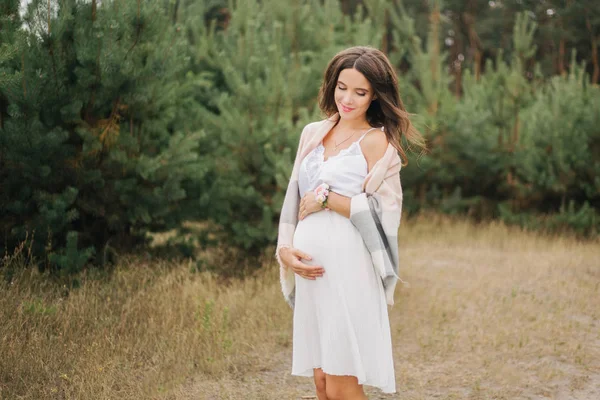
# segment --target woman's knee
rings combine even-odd
[[[359,398],[363,396],[362,386],[359,385],[356,377],[352,376],[338,376],[326,375],[326,395],[329,400],[333,400],[353,398]]]
[[[315,385],[317,392],[324,393],[322,394],[326,393],[326,376],[324,372],[323,372],[321,368],[315,368],[316,369],[313,369],[314,373],[314,377]]]
[[[328,399],[329,400],[336,400],[343,399],[344,395],[344,393],[342,389],[339,385],[335,384],[331,384],[326,386],[326,395]]]

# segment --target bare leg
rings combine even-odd
[[[318,400],[329,400],[326,393],[326,375],[321,368],[314,368],[314,378],[317,395]]]
[[[326,374],[326,392],[328,400],[368,400],[363,390],[363,386],[358,384],[358,379],[354,376],[339,376]]]

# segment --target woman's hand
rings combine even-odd
[[[316,201],[316,194],[312,191],[308,191],[303,197],[300,203],[299,210],[298,219],[303,220],[307,216],[315,212],[321,211],[324,209],[320,206],[322,205]]]
[[[316,280],[317,277],[321,277],[325,270],[319,266],[310,266],[300,261],[302,259],[309,260],[313,259],[309,255],[295,248],[289,247],[284,247],[279,250],[281,260],[287,268],[292,268],[293,272],[304,278],[311,280]]]

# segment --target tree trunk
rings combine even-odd
[[[439,64],[440,54],[439,36],[440,18],[439,4],[436,1],[430,15],[430,20],[432,36],[431,45],[431,59],[430,64],[431,74],[431,78],[434,85],[439,82],[440,78]],[[429,111],[431,115],[437,114],[438,104],[438,96],[434,96],[434,100],[429,106]]]
[[[386,54],[390,53],[389,52],[390,34],[391,34],[390,29],[390,16],[389,12],[386,12],[384,23],[384,32],[382,38],[381,50]]]
[[[470,47],[473,54],[474,60],[474,69],[476,80],[478,81],[480,80],[481,70],[482,54],[481,49],[481,42],[474,27],[475,17],[474,15],[468,12],[464,12],[462,15],[463,21],[467,29]]]
[[[589,18],[587,15],[589,15],[587,8],[586,10],[586,26],[590,34],[591,46],[591,57],[593,68],[592,80],[592,84],[597,84],[600,74],[600,67],[598,57],[598,36],[595,35]]]
[[[461,35],[457,34],[460,30],[460,23],[459,19],[454,19],[454,31],[456,32],[453,39],[454,40],[453,44],[451,48],[451,54],[450,67],[455,77],[454,82],[454,94],[457,99],[461,97],[462,91],[462,62],[459,61],[458,57],[463,50]]]
[[[559,43],[558,65],[558,72],[561,76],[565,74],[564,62],[565,54],[565,40],[566,39],[562,38]]]
[[[518,107],[515,111],[515,120],[513,129],[512,142],[510,148],[511,146],[511,151],[512,153],[515,149],[519,140],[520,123],[519,116],[519,109]]]

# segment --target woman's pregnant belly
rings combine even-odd
[[[344,252],[360,250],[362,246],[367,251],[362,238],[357,230],[350,220],[343,216],[333,211],[319,211],[310,215],[298,222],[294,235],[293,246],[313,257],[312,262],[305,262],[309,264],[318,263],[327,259],[326,254],[330,257],[340,252]]]
[[[293,246],[312,257],[312,260],[301,260],[304,264],[324,267],[325,275],[315,280],[309,280],[296,277],[296,281],[299,291],[297,300],[301,299],[300,293],[310,287],[316,290],[337,291],[341,290],[349,296],[363,296],[366,294],[358,294],[369,281],[375,286],[382,284],[377,279],[370,255],[362,237],[351,221],[345,217],[333,211],[321,211],[309,215],[303,220],[298,222],[293,241]]]
[[[327,251],[327,247],[328,235],[332,233],[329,226],[329,216],[324,215],[327,211],[319,211],[308,216],[302,220],[298,221],[295,231],[293,241],[293,246],[307,254],[313,258],[312,262],[305,260],[303,262],[312,265],[320,259],[323,252]]]

